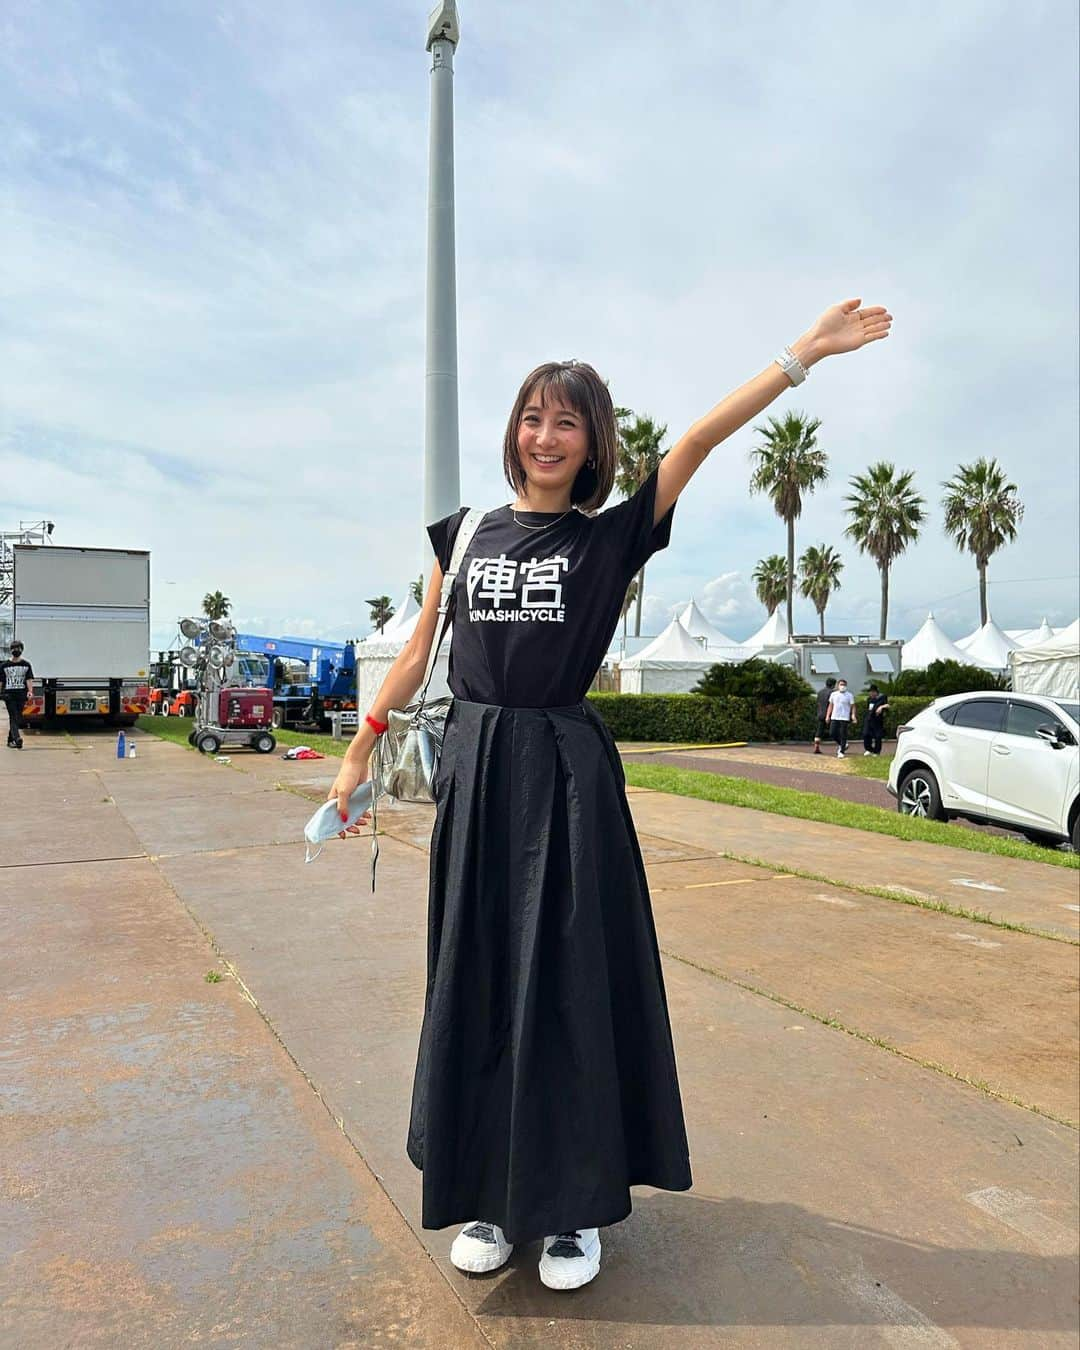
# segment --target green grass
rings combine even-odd
[[[273,734],[279,745],[285,749],[297,745],[305,745],[328,756],[343,756],[351,738],[335,742],[330,736],[316,733],[303,733],[286,730],[274,730]],[[190,718],[144,716],[139,718],[136,725],[142,731],[185,746],[193,725]]]
[[[847,771],[861,777],[881,781],[887,781],[894,756],[890,754],[884,754],[877,756],[863,757],[860,751],[853,751],[848,753],[854,757],[847,760]]]
[[[803,819],[815,820],[916,841],[945,844],[975,852],[994,854],[1070,868],[1080,868],[1080,856],[1040,847],[1011,837],[986,835],[942,822],[915,819],[890,810],[842,801],[827,796],[726,776],[634,762],[625,764],[626,782],[631,785]],[[329,736],[288,731],[275,731],[280,747],[304,744],[330,757],[344,756],[349,740],[335,741]],[[137,724],[142,731],[185,745],[192,726],[190,719],[141,717]],[[871,777],[887,777],[889,761],[883,756],[879,759],[852,759],[849,764]]]
[[[625,765],[626,782],[631,785],[694,798],[869,831],[906,840],[943,844],[969,851],[1000,855],[1069,868],[1080,868],[1080,856],[1047,849],[1005,836],[985,835],[946,823],[912,818],[895,811],[853,803],[818,794],[733,777],[677,769],[662,765],[631,763]]]

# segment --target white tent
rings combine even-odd
[[[977,625],[976,629],[962,637],[955,640],[955,646],[962,651],[966,651],[971,644],[976,640],[982,630]]]
[[[692,598],[677,617],[683,628],[694,638],[703,638],[709,647],[727,647],[739,645],[711,624],[703,614]]]
[[[382,631],[377,630],[362,640],[362,644],[396,640],[403,642],[411,634],[420,613],[420,608],[410,590],[395,609],[391,618],[383,627]]]
[[[789,634],[785,618],[781,614],[779,608],[772,612],[765,624],[754,634],[745,640],[741,645],[744,649],[748,649],[748,654],[765,647],[774,646],[786,646],[789,642]]]
[[[963,650],[950,640],[938,624],[931,612],[915,635],[903,645],[901,655],[901,670],[924,669],[936,660],[952,660],[962,663],[969,663],[969,657]]]
[[[1016,648],[1017,643],[1009,639],[995,623],[992,618],[988,618],[987,622],[963,648],[968,663],[1002,671],[1008,667],[1010,652]]]
[[[1013,690],[1022,693],[1033,693],[1056,698],[1080,699],[1080,620],[1076,620],[1073,624],[1042,644],[1012,651],[1010,663]]]
[[[627,658],[619,663],[621,691],[625,693],[689,693],[704,673],[721,658],[717,653],[689,634],[676,616],[653,642],[635,656]]]
[[[1052,639],[1056,633],[1044,616],[1038,628],[1025,631],[1015,634],[1006,630],[1007,636],[1013,639],[1016,646],[1023,648],[1038,646]]]

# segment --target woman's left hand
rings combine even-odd
[[[861,299],[855,298],[830,307],[822,314],[807,335],[816,353],[820,357],[854,351],[870,343],[888,337],[893,316],[882,306],[862,307]]]

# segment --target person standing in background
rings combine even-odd
[[[881,755],[883,740],[884,712],[889,707],[887,696],[880,693],[876,685],[870,684],[868,691],[868,702],[864,717],[863,732],[864,756]]]
[[[7,709],[9,724],[7,742],[7,747],[22,749],[23,743],[21,735],[22,714],[27,698],[33,693],[33,672],[30,663],[23,658],[23,644],[16,639],[10,645],[11,659],[0,663],[0,691]]]
[[[831,725],[833,738],[837,745],[837,758],[844,758],[846,753],[850,724],[854,717],[855,699],[848,689],[846,680],[841,678],[829,699],[827,710],[827,720]]]
[[[813,754],[821,755],[821,741],[826,734],[828,723],[828,707],[832,692],[836,685],[836,679],[830,676],[826,679],[824,688],[817,693],[816,726]]]

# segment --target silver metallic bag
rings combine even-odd
[[[453,584],[467,548],[485,513],[470,508],[459,526],[449,568],[443,579],[439,609],[443,621],[433,640],[424,682],[419,699],[404,709],[390,709],[387,714],[387,730],[377,738],[373,756],[373,774],[376,798],[384,793],[402,802],[431,802],[435,800],[434,785],[443,742],[446,718],[453,700],[449,695],[428,701],[426,696],[438,655],[453,613]]]

